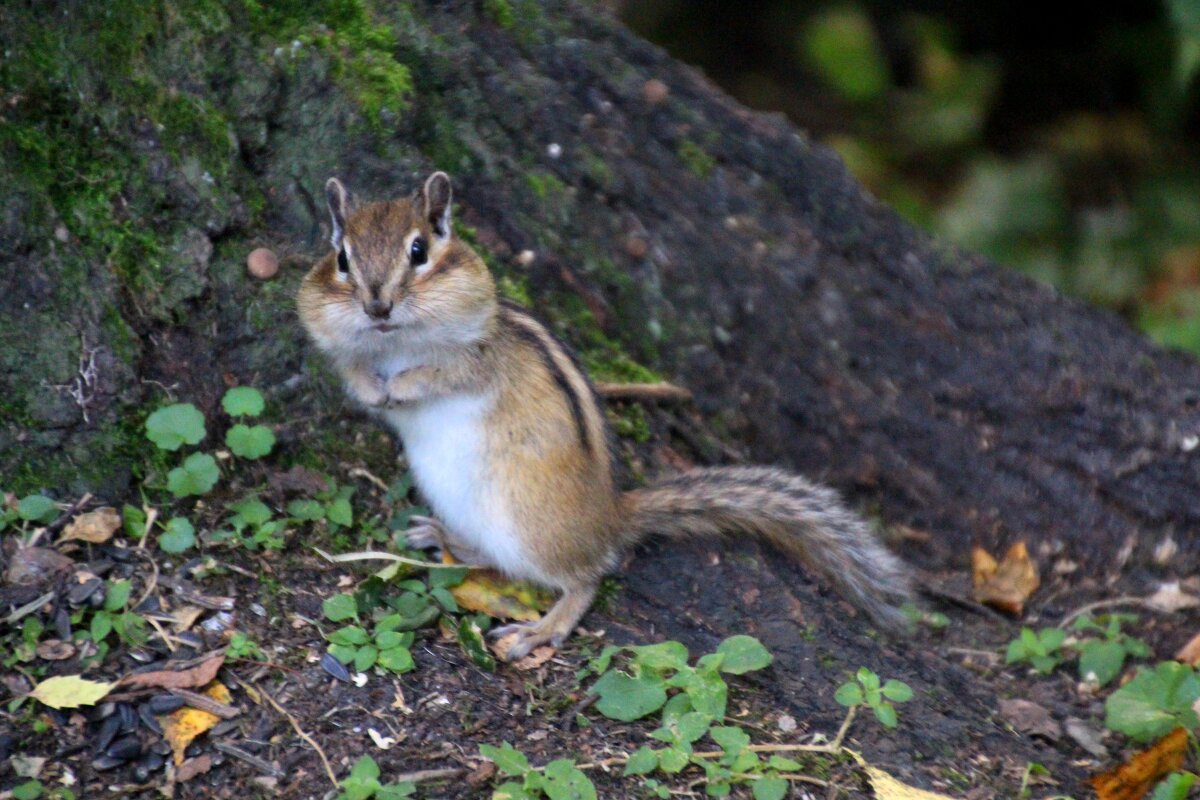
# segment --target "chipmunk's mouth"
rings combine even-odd
[[[373,330],[383,333],[387,333],[395,331],[399,329],[401,325],[385,323],[381,323],[373,326]]]

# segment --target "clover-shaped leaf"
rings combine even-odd
[[[184,444],[194,445],[200,442],[206,434],[203,414],[191,403],[180,403],[163,407],[150,414],[145,423],[147,437],[161,449],[174,451]]]

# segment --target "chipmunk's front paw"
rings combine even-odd
[[[354,375],[347,381],[349,394],[359,402],[368,407],[377,407],[382,406],[388,401],[387,386],[383,379],[375,374]]]
[[[521,660],[537,647],[548,644],[557,648],[565,641],[570,632],[556,631],[544,624],[544,619],[536,622],[525,622],[513,623],[489,630],[487,636],[497,642],[500,646],[498,654],[502,660],[509,662]],[[513,637],[505,648],[503,640],[509,637]]]
[[[447,550],[446,533],[444,527],[436,520],[430,517],[413,515],[410,519],[410,526],[404,533],[407,546],[413,549],[426,549],[436,547]]]

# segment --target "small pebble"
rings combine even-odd
[[[562,153],[562,146],[557,143],[550,143],[547,148],[547,155],[552,159],[557,159],[561,157]]]
[[[640,259],[644,257],[648,251],[648,244],[644,237],[634,235],[626,238],[624,243],[626,252],[633,258]]]
[[[518,264],[523,267],[527,267],[533,264],[536,258],[536,255],[533,250],[525,249],[518,254],[516,258]]]
[[[279,263],[277,256],[268,248],[257,248],[250,253],[247,259],[247,268],[251,275],[261,280],[267,280],[274,277],[278,273]]]
[[[657,105],[667,98],[669,94],[669,88],[663,81],[656,79],[649,79],[643,86],[643,96],[646,101],[652,105]]]

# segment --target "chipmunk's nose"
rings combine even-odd
[[[373,319],[386,319],[390,314],[394,304],[389,300],[375,299],[371,300],[364,304],[364,310],[367,315]]]

